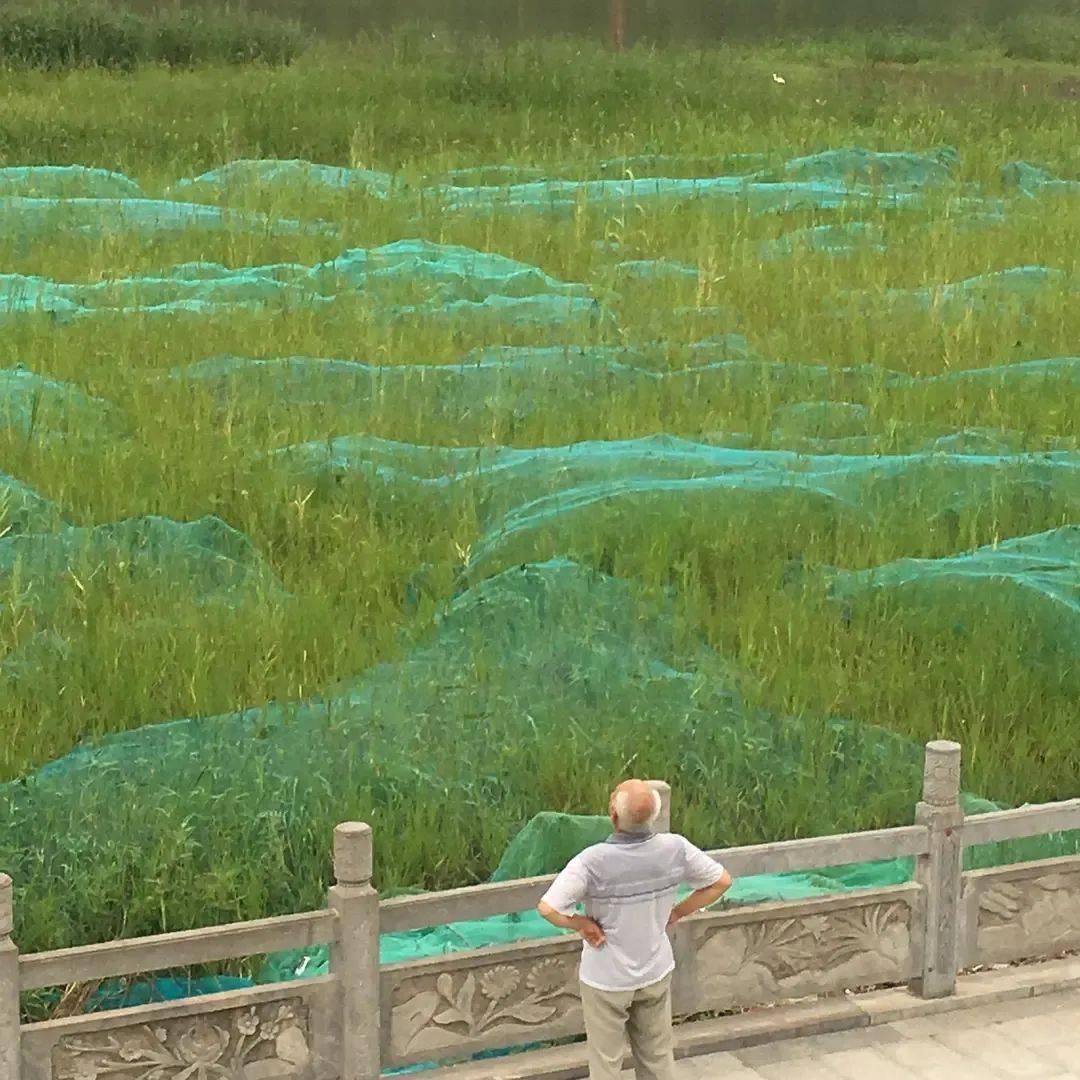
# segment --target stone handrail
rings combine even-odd
[[[842,834],[711,851],[710,855],[722,863],[735,877],[812,870],[849,864],[905,857],[926,855],[929,849],[927,831],[918,825],[855,833]]]
[[[335,917],[329,910],[318,911],[172,933],[38,953],[20,957],[19,964],[21,990],[26,990],[232,958],[330,943],[336,936]]]
[[[251,1074],[321,1080],[374,1080],[382,1069],[577,1035],[583,1030],[575,976],[580,942],[564,935],[492,948],[465,951],[379,967],[379,934],[521,911],[533,907],[552,879],[547,876],[380,901],[371,883],[372,834],[363,823],[343,823],[334,834],[335,878],[325,910],[21,956],[12,940],[12,881],[0,873],[0,1076],[5,1080],[60,1080],[90,1074],[134,1080],[170,1059],[182,1073],[196,1038],[201,1061],[238,1060]],[[1080,799],[965,818],[959,806],[960,747],[937,741],[927,745],[922,798],[912,826],[711,851],[737,876],[787,872],[906,857],[916,860],[912,883],[703,912],[675,926],[674,1009],[681,1016],[881,984],[905,984],[922,997],[954,994],[958,969],[973,965],[1052,955],[1080,945],[1080,855],[962,873],[962,851],[976,845],[1080,828]],[[31,989],[324,943],[330,945],[330,974],[202,997],[20,1025],[19,993]],[[661,829],[670,828],[670,788],[656,781],[662,797]]]
[[[997,842],[1071,830],[1080,829],[1080,798],[1060,802],[987,813],[967,818],[964,825],[963,842],[965,847],[990,842]]]
[[[549,875],[409,896],[405,896],[382,901],[380,905],[380,927],[383,932],[400,932],[459,921],[520,912],[536,905],[554,879],[554,875]]]
[[[925,855],[929,849],[925,828],[910,826],[708,851],[711,856],[722,863],[736,877],[817,869],[874,860]],[[383,900],[380,905],[381,932],[397,932],[445,924],[452,922],[520,912],[534,906],[554,880],[554,874]]]

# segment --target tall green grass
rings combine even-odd
[[[60,623],[71,650],[20,682],[0,684],[0,780],[14,779],[96,734],[307,695],[401,655],[427,633],[481,530],[476,507],[465,498],[444,516],[423,505],[384,515],[372,501],[322,502],[252,466],[258,453],[297,441],[360,432],[431,444],[531,446],[666,432],[701,439],[729,431],[764,440],[778,403],[763,394],[710,403],[661,395],[647,401],[581,400],[515,417],[478,410],[455,424],[389,405],[370,412],[251,399],[222,414],[207,396],[153,381],[164,369],[217,354],[342,356],[382,363],[451,362],[481,344],[547,344],[564,331],[514,330],[494,338],[465,324],[379,323],[361,298],[325,310],[174,319],[110,318],[64,326],[28,320],[5,324],[0,360],[74,382],[120,406],[129,422],[127,438],[77,444],[3,437],[0,467],[58,502],[78,525],[155,512],[183,519],[213,512],[250,536],[297,600],[286,609],[267,599],[212,613],[126,590],[121,580],[86,598],[74,589]],[[1007,60],[992,46],[973,59],[882,66],[859,44],[632,52],[619,58],[581,41],[458,50],[442,39],[316,47],[282,69],[218,65],[182,71],[3,73],[2,164],[75,162],[126,170],[157,195],[173,180],[240,157],[294,157],[422,174],[494,162],[533,164],[563,175],[596,174],[599,161],[619,154],[762,152],[778,163],[795,154],[851,144],[891,150],[954,144],[963,154],[962,178],[996,189],[1000,164],[1021,156],[1062,175],[1080,176],[1080,125],[1068,66]],[[847,290],[921,286],[1032,262],[1080,271],[1080,208],[1067,197],[1030,202],[1000,224],[961,230],[943,198],[910,215],[877,214],[890,248],[841,260],[812,255],[765,264],[758,245],[819,217],[751,218],[718,204],[613,213],[586,210],[563,219],[446,217],[411,196],[389,201],[298,190],[248,193],[242,203],[277,215],[338,221],[346,244],[368,246],[412,235],[514,255],[568,281],[607,282],[603,244],[620,243],[623,258],[675,257],[703,268],[699,282],[636,286],[613,301],[620,326],[592,331],[578,343],[666,341],[672,348],[710,333],[741,329],[766,357],[844,367],[868,362],[919,375],[1076,352],[1080,310],[1066,294],[1049,293],[1026,311],[992,311],[957,322],[828,314]],[[374,780],[342,797],[314,792],[299,815],[285,792],[281,817],[249,821],[243,804],[222,811],[220,833],[192,836],[187,823],[195,793],[157,791],[160,810],[141,832],[115,836],[117,855],[146,870],[118,905],[101,868],[78,866],[20,896],[20,945],[32,949],[312,907],[322,901],[334,820],[367,817],[377,825],[378,883],[395,887],[456,885],[486,877],[512,832],[539,809],[593,812],[622,771],[669,777],[677,787],[678,823],[705,841],[731,843],[881,824],[903,817],[916,792],[889,789],[881,799],[833,798],[810,767],[785,786],[719,793],[709,769],[682,775],[671,743],[636,725],[594,740],[581,733],[542,759],[508,748],[505,802],[401,801]],[[680,629],[740,669],[750,704],[800,716],[835,715],[876,722],[914,740],[955,735],[968,748],[966,787],[1007,803],[1077,795],[1076,672],[1024,662],[1024,626],[987,626],[967,638],[913,634],[886,616],[852,624],[818,594],[790,587],[792,539],[751,520],[718,535],[631,539],[617,549],[574,552],[660,596],[675,592]],[[339,253],[326,238],[280,240],[237,234],[139,240],[132,236],[0,238],[0,270],[89,282],[204,257],[228,263],[313,262]],[[877,528],[799,534],[803,563],[868,567],[902,556],[937,556],[1063,523],[1061,507],[1001,501],[951,519],[886,513]],[[918,431],[1009,428],[1029,450],[1078,445],[1078,412],[1067,399],[954,392],[871,399],[868,406],[882,450],[903,449]],[[0,652],[24,645],[31,627],[0,597]],[[189,855],[201,872],[178,881]],[[86,901],[74,919],[65,896]]]
[[[163,64],[178,68],[199,63],[247,63],[288,64],[304,47],[304,33],[298,24],[248,11],[213,8],[192,10],[178,5],[144,14],[96,0],[42,0],[41,4],[16,2],[0,8],[0,64],[52,70],[92,67],[130,71],[140,64]]]

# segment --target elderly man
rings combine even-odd
[[[661,809],[660,795],[648,782],[634,779],[620,784],[611,795],[609,812],[615,831],[606,842],[589,847],[569,862],[540,902],[537,909],[552,925],[576,931],[585,941],[580,969],[581,994],[588,1041],[590,1080],[617,1080],[622,1074],[627,1033],[639,1080],[675,1080],[670,987],[675,961],[667,930],[681,919],[717,901],[731,887],[732,879],[722,866],[679,835],[654,831]],[[675,905],[676,890],[685,883],[696,890]],[[578,903],[584,903],[586,915],[575,914]]]

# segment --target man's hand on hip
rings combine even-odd
[[[722,877],[712,885],[693,892],[671,910],[667,925],[668,930],[684,918],[714,903],[722,897],[732,885],[733,880],[727,870],[723,870]]]
[[[577,916],[575,920],[574,928],[587,944],[595,948],[601,948],[606,943],[606,936],[601,926],[594,920],[586,916]]]
[[[554,926],[576,932],[592,947],[599,948],[605,944],[606,936],[602,927],[593,919],[587,916],[572,914],[563,914],[541,900],[538,906],[539,913]]]

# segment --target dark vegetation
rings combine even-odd
[[[500,8],[510,0],[370,0],[359,6],[333,1],[264,0],[255,6],[227,7],[200,1],[160,8],[97,0],[17,0],[0,8],[0,65],[50,70],[95,67],[120,70],[155,64],[178,67],[218,63],[287,65],[311,43],[308,29],[330,31],[333,37],[394,30],[395,45],[408,37],[511,36],[578,34],[601,37],[606,33],[607,5],[604,0],[586,6],[579,0],[518,0],[509,16]],[[848,45],[871,62],[901,64],[947,59],[974,48],[1021,60],[1080,63],[1080,0],[963,0],[943,6],[939,0],[918,0],[903,6],[881,0],[670,0],[662,5],[627,0],[630,41],[653,45],[682,39],[704,43],[827,39]]]
[[[299,24],[269,15],[240,10],[176,7],[149,13],[140,13],[91,0],[49,0],[43,3],[17,3],[0,8],[0,62],[9,66],[57,70],[90,67],[130,70],[141,64],[164,64],[176,68],[203,63],[289,63],[305,46],[305,35]]]

